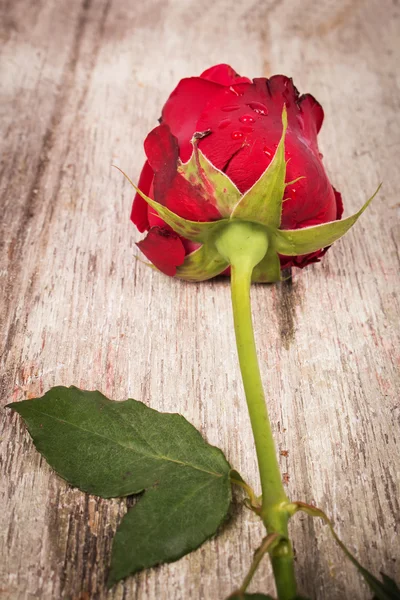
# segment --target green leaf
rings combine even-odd
[[[175,468],[171,473],[167,483],[148,490],[138,504],[126,514],[117,531],[113,545],[111,567],[109,577],[110,586],[130,574],[163,562],[171,562],[192,551],[214,534],[225,518],[230,504],[230,494],[226,485],[227,481],[223,473],[213,474],[202,471]]]
[[[195,282],[204,281],[220,274],[227,268],[228,264],[220,255],[217,251],[214,245],[208,244],[203,244],[202,246],[186,256],[183,264],[177,268],[175,276],[182,279]]]
[[[197,134],[192,140],[193,150],[191,157],[188,162],[184,163],[180,162],[177,170],[192,184],[200,188],[203,192],[205,197],[209,198],[211,202],[215,205],[223,217],[229,217],[233,209],[241,197],[241,194],[237,187],[227,175],[215,167],[204,155],[198,147],[198,141],[201,134]]]
[[[228,218],[210,222],[200,222],[187,220],[179,216],[154,200],[144,194],[119,167],[116,167],[126,178],[138,193],[158,214],[177,234],[192,241],[204,243],[222,227],[229,222]]]
[[[287,126],[287,117],[286,106],[283,107],[282,118],[283,129],[281,138],[272,161],[258,180],[243,196],[236,206],[232,214],[232,218],[251,221],[276,229],[280,226],[282,209],[282,204],[285,187],[286,168],[285,157],[285,137]]]
[[[196,548],[214,534],[226,517],[231,500],[230,467],[221,451],[207,443],[196,429],[180,415],[160,413],[135,400],[113,402],[98,392],[87,392],[76,388],[54,387],[41,398],[8,405],[23,417],[36,447],[61,477],[84,491],[107,498],[137,493],[145,490],[144,496],[125,516],[117,532],[113,547],[110,580],[111,584],[141,569],[177,559]]]
[[[271,283],[276,282],[281,280],[281,267],[279,257],[273,247],[269,247],[267,253],[260,263],[254,267],[252,275],[252,281],[259,282],[267,283]]]
[[[358,561],[351,553],[335,532],[332,522],[324,512],[320,509],[302,502],[295,502],[290,504],[293,508],[293,512],[300,510],[313,517],[319,517],[327,524],[334,538],[344,553],[357,569],[374,593],[377,600],[400,600],[400,591],[396,583],[390,578],[382,573],[383,582],[379,580],[359,563]]]
[[[381,186],[380,184],[373,195],[357,213],[344,219],[310,227],[293,230],[279,230],[275,232],[271,242],[276,251],[282,255],[293,256],[307,254],[329,246],[334,242],[341,238],[355,223],[379,191]]]

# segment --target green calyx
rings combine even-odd
[[[342,220],[294,230],[280,230],[284,193],[286,186],[285,138],[287,126],[287,115],[285,105],[282,114],[282,135],[274,156],[267,169],[249,190],[243,196],[227,175],[215,167],[202,153],[198,147],[199,133],[192,139],[193,151],[190,159],[186,164],[179,161],[178,172],[219,210],[222,217],[219,221],[205,222],[191,221],[183,218],[144,194],[131,182],[140,195],[178,235],[201,245],[197,250],[187,255],[183,264],[177,268],[176,277],[190,281],[203,281],[219,275],[232,263],[225,250],[226,241],[229,237],[233,248],[243,244],[244,227],[233,227],[233,225],[251,225],[252,237],[246,247],[250,254],[252,244],[257,245],[262,231],[267,244],[265,251],[253,266],[252,281],[263,282],[275,282],[281,280],[281,272],[279,255],[294,256],[308,254],[329,246],[343,236],[355,223],[378,192],[380,187],[358,212]]]
[[[221,230],[215,240],[215,247],[218,253],[231,265],[246,267],[251,271],[266,256],[269,244],[267,230],[258,224],[249,222],[233,220]]]

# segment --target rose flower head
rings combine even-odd
[[[182,79],[165,103],[159,125],[149,133],[144,143],[147,160],[142,170],[130,217],[141,233],[147,231],[147,236],[137,245],[154,266],[165,274],[193,281],[205,280],[227,271],[230,263],[218,252],[215,241],[222,230],[236,220],[254,223],[265,229],[268,236],[268,251],[253,272],[253,281],[279,281],[281,269],[292,266],[303,267],[320,259],[332,243],[346,233],[365,209],[368,203],[356,214],[341,221],[343,207],[340,194],[333,188],[324,169],[317,142],[317,136],[324,118],[322,107],[310,94],[300,95],[289,77],[281,75],[251,80],[240,76],[228,65],[222,64],[210,68],[199,77]]]

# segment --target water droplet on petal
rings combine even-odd
[[[240,131],[236,131],[232,132],[231,136],[233,140],[237,140],[242,139],[244,134]]]
[[[268,147],[265,146],[263,149],[264,154],[268,155],[266,156],[271,156],[272,153],[269,151]]]
[[[265,116],[268,115],[268,109],[265,104],[258,102],[252,102],[247,105],[252,109],[252,110],[258,114]]]
[[[234,85],[230,86],[229,90],[234,94],[237,96],[243,96],[242,85],[241,87],[239,83],[238,85]]]
[[[223,119],[220,123],[218,127],[221,129],[225,129],[227,127],[231,124],[231,120],[229,119]]]
[[[244,115],[242,115],[239,119],[240,122],[245,124],[254,123],[255,121],[254,117],[252,115],[246,114]]]
[[[227,112],[235,111],[239,109],[241,107],[238,105],[226,105],[221,108],[222,111]]]

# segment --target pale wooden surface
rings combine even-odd
[[[257,487],[257,470],[235,350],[227,280],[190,285],[159,275],[135,260],[137,234],[129,221],[132,190],[111,164],[116,163],[136,180],[143,160],[142,140],[155,123],[165,98],[181,77],[196,74],[216,62],[229,62],[243,75],[258,76],[281,72],[292,75],[299,90],[314,93],[327,112],[320,143],[332,181],[343,193],[347,215],[359,207],[382,179],[385,187],[353,232],[328,253],[322,264],[293,273],[293,283],[253,287],[256,330],[273,425],[279,449],[290,452],[280,458],[291,498],[315,502],[334,517],[340,534],[367,568],[399,576],[399,403],[398,274],[399,142],[399,5],[395,0],[252,1],[220,0],[155,0],[143,2],[120,0],[14,0],[5,4],[2,25],[2,107],[1,116],[2,232],[1,279],[2,403],[36,396],[57,383],[98,389],[115,399],[134,397],[162,410],[182,412],[207,438],[225,451],[232,464]],[[238,584],[263,533],[261,525],[248,510],[236,507],[230,524],[220,536],[180,562],[133,576],[106,593],[104,581],[113,532],[126,509],[126,500],[103,501],[70,488],[38,456],[20,419],[4,410],[1,440],[2,463],[0,527],[0,594],[3,599],[222,599]],[[302,591],[319,600],[368,599],[372,597],[318,522],[296,516],[291,527],[297,554],[297,571]],[[267,561],[257,577],[253,589],[272,589]]]

